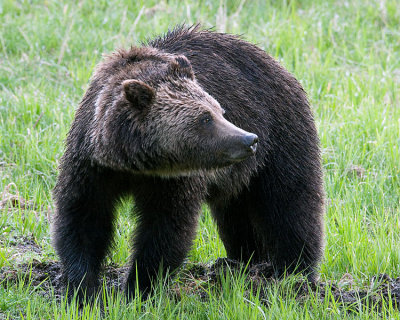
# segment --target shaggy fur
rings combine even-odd
[[[229,258],[252,262],[271,261],[279,276],[285,272],[304,271],[315,281],[323,247],[323,190],[318,137],[306,95],[298,81],[265,52],[235,36],[192,28],[180,27],[142,47],[116,52],[99,64],[80,105],[69,133],[54,194],[57,211],[54,226],[55,247],[63,266],[64,276],[72,288],[81,288],[90,295],[95,292],[102,263],[112,243],[115,204],[125,195],[133,195],[138,219],[133,244],[134,251],[126,283],[128,295],[135,293],[136,279],[141,293],[147,293],[160,269],[163,274],[180,266],[192,244],[202,203],[206,202],[210,207]],[[248,150],[254,151],[259,138],[258,147],[254,157]]]

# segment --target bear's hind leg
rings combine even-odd
[[[211,197],[209,203],[218,226],[219,233],[226,249],[228,258],[238,259],[245,262],[252,257],[251,262],[271,262],[279,277],[286,272],[305,272],[311,281],[315,280],[317,276],[316,270],[322,255],[323,241],[323,206],[321,180],[310,173],[309,179],[284,181],[276,179],[276,177],[265,168],[251,179],[250,184],[237,195],[233,196],[228,200],[217,201]]]
[[[292,174],[279,179],[272,173],[277,171],[270,168],[264,168],[252,180],[249,186],[249,192],[250,196],[248,204],[254,216],[254,222],[255,230],[263,246],[263,255],[267,255],[275,268],[278,276],[282,275],[286,272],[302,272],[307,275],[310,281],[315,281],[318,276],[317,269],[323,253],[323,192],[321,179],[317,171],[310,170],[305,178],[299,175]]]

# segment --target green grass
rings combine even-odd
[[[83,94],[94,67],[101,59],[102,53],[108,53],[119,47],[127,47],[165,31],[176,24],[201,22],[204,27],[216,26],[217,30],[244,35],[245,39],[257,44],[277,59],[301,81],[311,100],[321,139],[327,198],[326,219],[326,251],[321,267],[321,279],[337,281],[346,273],[351,273],[357,286],[367,285],[375,274],[386,273],[393,277],[400,276],[400,33],[400,6],[398,0],[310,1],[246,1],[242,7],[240,1],[133,1],[34,1],[0,0],[0,202],[8,194],[18,194],[30,204],[0,208],[0,268],[15,266],[19,262],[35,259],[46,261],[57,259],[51,245],[49,219],[53,208],[51,194],[57,174],[57,165],[63,150],[63,143],[76,108]],[[104,305],[85,306],[80,312],[75,304],[68,306],[31,285],[27,276],[15,284],[0,283],[0,318],[49,319],[98,319],[101,315],[106,319],[287,319],[400,318],[391,301],[384,305],[383,310],[341,307],[330,298],[329,287],[324,301],[315,296],[299,301],[292,290],[293,280],[289,279],[268,289],[268,305],[256,294],[244,295],[247,280],[242,277],[227,277],[223,282],[223,289],[209,287],[207,302],[197,296],[183,293],[180,299],[173,299],[160,284],[153,300],[124,303],[120,294],[106,292]],[[189,258],[190,262],[208,262],[225,255],[225,251],[205,207],[198,234]],[[130,204],[124,204],[120,210],[116,246],[110,258],[119,265],[126,264],[129,254],[129,234],[134,223],[129,218]],[[40,254],[18,251],[18,244],[23,244],[27,239],[32,240],[42,249]]]

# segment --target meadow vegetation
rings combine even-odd
[[[311,1],[235,0],[136,1],[98,0],[67,1],[43,0],[0,0],[0,319],[96,319],[101,316],[107,319],[336,319],[350,318],[361,319],[382,318],[399,319],[400,292],[390,287],[386,298],[377,289],[385,279],[381,274],[394,279],[400,276],[400,8],[398,0]],[[196,240],[185,266],[172,283],[160,283],[153,298],[146,301],[137,299],[127,305],[118,290],[103,290],[103,301],[81,308],[74,302],[70,305],[51,288],[45,276],[39,282],[30,264],[53,265],[57,258],[51,244],[50,224],[53,208],[51,193],[57,174],[57,166],[63,151],[63,144],[77,106],[86,88],[94,67],[101,59],[103,53],[110,53],[117,48],[136,45],[181,23],[190,25],[200,22],[203,27],[241,35],[247,40],[258,45],[278,60],[299,79],[309,96],[320,134],[326,193],[326,245],[324,258],[320,268],[324,294],[316,290],[300,295],[297,285],[301,279],[293,277],[258,288],[243,272],[221,274],[215,282],[199,279],[187,282],[186,274],[196,263],[209,264],[226,254],[207,207],[204,206]],[[119,209],[115,246],[107,261],[115,268],[124,266],[128,261],[131,235],[134,225],[131,215],[132,205],[126,201]],[[365,304],[361,296],[355,296],[353,304],[343,304],[335,298],[334,291],[339,289],[366,292],[376,297]]]

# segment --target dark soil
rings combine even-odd
[[[221,286],[221,278],[225,273],[230,272],[246,278],[252,286],[248,285],[247,296],[252,289],[255,293],[259,289],[261,301],[268,305],[268,290],[279,281],[274,276],[274,271],[271,265],[267,263],[263,263],[245,267],[239,262],[224,258],[220,258],[210,265],[202,264],[186,264],[184,268],[179,274],[176,281],[170,286],[169,293],[178,300],[182,293],[196,295],[202,300],[208,300],[207,286]],[[400,309],[400,277],[394,279],[385,274],[381,274],[372,278],[370,284],[361,288],[354,286],[351,275],[346,274],[341,280],[335,283],[330,281],[324,282],[311,283],[304,279],[297,279],[290,290],[282,290],[284,294],[294,296],[299,300],[304,300],[311,294],[318,296],[322,302],[327,293],[331,295],[330,299],[343,306],[356,310],[363,306],[380,309],[382,302],[392,300],[394,306]],[[51,290],[55,291],[54,296],[58,299],[63,293],[63,282],[60,276],[61,268],[58,262],[42,262],[35,260],[31,263],[18,265],[13,267],[5,267],[0,270],[0,285],[6,288],[22,279],[38,290],[38,293],[50,297]],[[104,271],[107,287],[121,288],[126,271],[126,267],[118,267],[114,265],[108,265]]]

